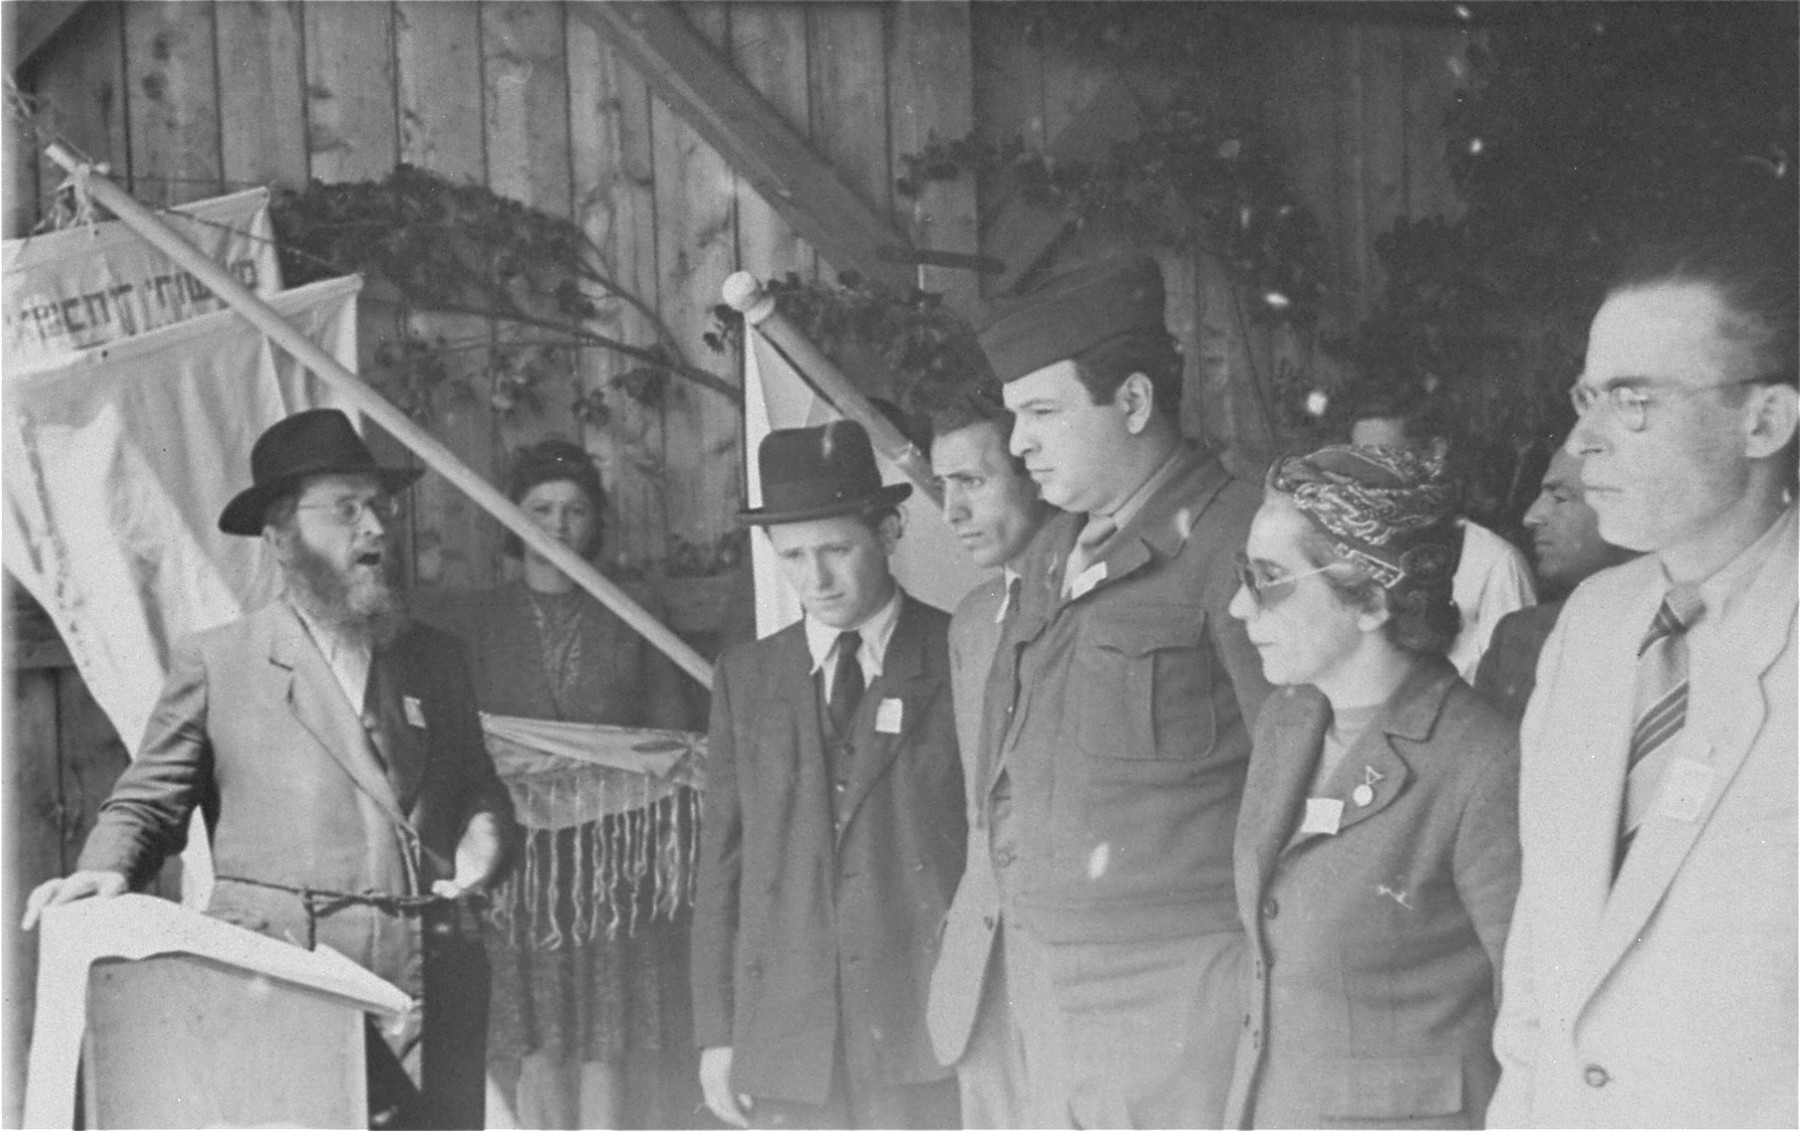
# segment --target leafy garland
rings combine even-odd
[[[917,437],[923,433],[918,426],[937,409],[994,379],[968,322],[944,304],[943,295],[914,288],[902,294],[866,281],[857,272],[845,271],[832,284],[793,273],[763,283],[783,313],[804,336],[847,373],[858,377],[865,393],[893,401]],[[743,316],[724,304],[713,307],[714,328],[704,336],[708,347],[719,352],[742,345]]]
[[[1356,377],[1331,392],[1332,416],[1341,420],[1359,403],[1402,405],[1449,439],[1471,474],[1471,509],[1505,527],[1514,523],[1535,494],[1541,468],[1572,423],[1565,390],[1579,370],[1586,332],[1611,264],[1624,248],[1703,225],[1733,222],[1792,245],[1800,209],[1794,167],[1797,112],[1796,9],[1787,5],[1532,5],[1475,37],[1468,52],[1472,84],[1448,115],[1451,175],[1468,207],[1461,219],[1401,223],[1376,242],[1388,279],[1376,312],[1335,348],[1355,364]]]
[[[1289,191],[1283,161],[1267,134],[1250,121],[1220,121],[1208,108],[1209,92],[1192,82],[1150,115],[1137,136],[1114,143],[1104,160],[1057,162],[1017,138],[987,143],[974,136],[948,141],[933,139],[920,153],[900,156],[906,171],[895,186],[900,195],[916,198],[930,182],[954,180],[968,173],[978,178],[1010,177],[1025,203],[1062,213],[1074,226],[1123,233],[1135,242],[1176,247],[1203,246],[1216,255],[1257,299],[1251,310],[1261,319],[1312,325],[1326,293],[1324,234],[1319,222]]]
[[[659,406],[669,379],[685,379],[729,399],[742,400],[736,387],[688,361],[673,333],[650,306],[613,277],[600,250],[576,223],[503,197],[474,183],[458,183],[402,163],[384,180],[328,185],[315,181],[302,191],[279,193],[271,207],[285,277],[294,287],[330,275],[357,272],[394,291],[410,309],[484,317],[535,337],[484,335],[462,342],[412,335],[378,348],[375,380],[408,415],[427,421],[447,404],[475,398],[476,392],[452,378],[447,356],[461,350],[490,350],[487,401],[500,416],[542,409],[542,391],[553,377],[570,373],[575,351],[602,348],[639,363],[611,380],[611,387],[645,405]],[[652,330],[656,341],[645,347],[597,331],[594,319],[627,309]],[[603,425],[611,413],[603,389],[582,395],[573,406],[577,418]]]

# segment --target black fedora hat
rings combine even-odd
[[[260,536],[267,507],[307,476],[329,474],[369,474],[377,477],[386,491],[396,492],[412,484],[424,473],[422,468],[382,467],[355,431],[348,417],[338,409],[313,409],[291,415],[270,426],[256,441],[251,452],[252,486],[236,495],[222,511],[218,525],[225,534]]]
[[[738,521],[755,526],[812,520],[879,509],[899,504],[913,493],[910,484],[883,485],[868,435],[861,425],[851,421],[835,421],[818,427],[772,430],[759,445],[759,477],[762,490],[762,506],[739,511]]]

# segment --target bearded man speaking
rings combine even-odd
[[[186,638],[173,648],[168,679],[137,754],[100,812],[73,874],[38,887],[27,903],[27,930],[46,905],[116,895],[153,877],[166,857],[183,849],[191,813],[200,808],[208,828],[217,877],[208,913],[299,946],[329,945],[412,996],[415,1008],[367,1036],[371,1127],[481,1127],[487,967],[466,898],[497,877],[512,829],[511,803],[485,751],[463,649],[456,638],[404,620],[386,575],[395,492],[417,480],[420,470],[379,466],[341,411],[312,409],[275,423],[256,441],[251,458],[253,483],[226,506],[218,525],[226,534],[263,537],[286,581],[282,598],[236,621]]]

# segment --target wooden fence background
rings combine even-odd
[[[735,361],[700,345],[724,277],[741,268],[765,277],[832,269],[568,3],[507,0],[360,0],[350,3],[100,0],[82,5],[15,73],[44,120],[147,202],[170,205],[240,187],[381,179],[400,161],[490,189],[577,222],[604,250],[613,268],[677,333],[690,359],[738,385]],[[915,201],[894,192],[900,156],[966,133],[1093,150],[1120,133],[1106,103],[1133,79],[1027,43],[1008,5],[956,2],[680,3],[679,10],[867,204],[921,246],[1009,255],[1006,206],[995,186],[935,185]],[[1296,17],[1270,5],[1270,51],[1255,73],[1223,75],[1218,95],[1267,128],[1288,155],[1291,181],[1329,233],[1333,280],[1327,323],[1345,329],[1372,303],[1380,282],[1373,241],[1397,219],[1454,211],[1441,126],[1458,84],[1465,33],[1454,28],[1367,21],[1349,5]],[[578,438],[599,456],[614,500],[608,555],[642,562],[666,556],[678,540],[705,545],[729,531],[740,500],[740,412],[722,397],[677,380],[660,417],[612,395],[616,413],[606,428],[584,427],[570,406],[631,364],[592,350],[542,390],[544,411],[500,418],[481,399],[443,411],[432,427],[481,473],[499,476],[509,449],[549,433]],[[16,959],[32,949],[14,930],[22,891],[67,867],[124,752],[72,672],[14,646],[8,691],[6,940]],[[1318,364],[1312,340],[1255,328],[1220,266],[1186,248],[1162,251],[1172,322],[1189,358],[1188,430],[1253,461],[1270,453],[1266,400],[1274,366]],[[489,585],[503,572],[497,527],[434,475],[421,483],[409,533],[414,585]],[[26,234],[51,201],[61,174],[15,130],[5,171],[5,235]],[[7,987],[6,1123],[16,1126],[30,993],[28,964],[13,961]],[[412,332],[478,342],[501,331],[477,319],[410,313]],[[405,330],[397,310],[370,302],[361,317],[364,359]],[[981,285],[969,272],[927,267],[918,280],[967,310]],[[640,343],[652,340],[627,312],[608,310],[602,330]],[[488,356],[473,348],[453,361],[482,388]]]

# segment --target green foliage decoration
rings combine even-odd
[[[376,382],[409,414],[426,421],[447,404],[481,400],[502,417],[540,410],[550,378],[570,374],[575,351],[601,348],[639,363],[611,381],[611,389],[656,408],[670,379],[683,379],[735,401],[742,396],[730,382],[686,360],[677,340],[652,307],[613,277],[600,250],[579,226],[471,183],[458,183],[402,163],[383,180],[328,185],[315,181],[302,191],[280,193],[271,205],[285,280],[293,287],[330,275],[358,272],[414,310],[488,317],[507,330],[466,342],[415,336],[378,350]],[[596,319],[628,309],[653,330],[655,340],[646,346],[630,343],[596,330]],[[489,350],[483,389],[469,389],[453,377],[445,356],[463,350]],[[610,413],[605,390],[591,390],[578,397],[573,410],[584,420],[603,421]]]
[[[1565,391],[1579,373],[1587,329],[1612,265],[1623,251],[1639,243],[1726,224],[1796,241],[1797,7],[1785,4],[1571,3],[1470,7],[1479,31],[1468,50],[1469,84],[1449,113],[1447,162],[1467,209],[1460,218],[1403,222],[1377,240],[1387,282],[1375,313],[1335,348],[1354,363],[1355,378],[1332,392],[1333,416],[1342,421],[1361,403],[1399,404],[1450,439],[1469,475],[1472,511],[1502,528],[1513,525],[1531,501],[1544,463],[1573,422]]]

